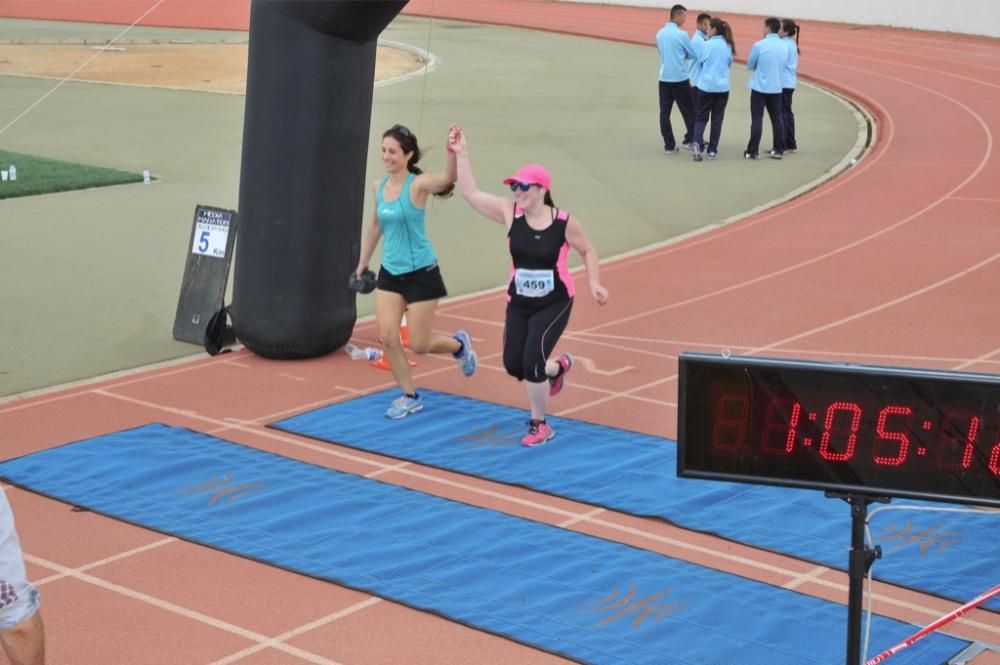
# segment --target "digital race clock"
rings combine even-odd
[[[680,356],[678,446],[678,476],[770,484],[851,493],[1000,506],[1000,376],[926,370],[686,353]]]

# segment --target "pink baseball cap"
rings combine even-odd
[[[514,175],[503,180],[503,184],[508,185],[514,182],[539,185],[548,191],[550,188],[550,176],[547,170],[543,166],[536,164],[528,164],[521,167]]]

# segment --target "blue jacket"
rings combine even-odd
[[[722,35],[715,35],[708,40],[703,47],[701,56],[697,64],[700,68],[700,73],[697,84],[699,90],[711,93],[718,93],[730,91],[730,70],[733,60],[732,50]]]
[[[700,61],[708,39],[706,35],[700,30],[696,30],[692,35],[690,39],[690,43],[697,56],[691,65],[690,70],[690,78],[692,86],[697,86],[698,78],[700,74]]]
[[[692,47],[688,35],[675,23],[669,22],[656,34],[656,43],[661,61],[659,80],[663,82],[681,82],[689,80],[688,61],[693,61],[697,59],[697,54]]]
[[[748,87],[760,93],[773,94],[782,92],[782,71],[786,65],[788,57],[788,48],[777,33],[770,33],[753,45],[748,60],[747,66],[753,73],[748,83]]]
[[[797,80],[798,48],[797,44],[792,36],[787,36],[782,38],[782,42],[786,44],[788,51],[788,59],[786,65],[782,71],[781,80],[783,88],[792,89],[796,88]]]

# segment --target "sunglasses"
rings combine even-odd
[[[390,128],[389,132],[397,132],[402,135],[406,137],[412,138],[414,136],[410,129],[405,126],[399,124],[395,124]]]
[[[519,188],[523,192],[527,192],[535,184],[531,183],[517,182],[512,182],[509,186],[512,192],[516,192]]]

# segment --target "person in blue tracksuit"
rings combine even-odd
[[[696,59],[692,62],[689,71],[690,77],[692,104],[692,109],[695,122],[697,117],[698,103],[698,94],[699,90],[697,86],[698,77],[700,73],[700,67],[699,63],[703,49],[708,38],[707,34],[711,15],[706,13],[700,13],[697,18],[696,25],[696,29],[691,36],[690,41],[692,48],[697,55]],[[692,139],[692,144],[702,144],[704,141],[702,135],[695,135]]]
[[[678,4],[671,8],[670,19],[656,35],[656,43],[661,63],[660,67],[658,88],[659,100],[659,121],[664,150],[668,155],[679,152],[670,120],[670,115],[675,101],[680,111],[685,125],[683,143],[684,147],[691,148],[694,113],[692,105],[689,71],[690,63],[697,59],[697,54],[691,46],[689,35],[681,29],[686,19],[686,7]]]
[[[768,153],[772,158],[781,159],[784,151],[784,128],[782,114],[782,92],[781,73],[787,63],[788,49],[779,36],[781,25],[779,19],[770,17],[764,20],[764,38],[754,44],[748,57],[747,67],[752,73],[748,86],[751,90],[750,110],[751,114],[751,125],[750,138],[743,157],[747,159],[758,159],[763,125],[763,114],[766,107],[771,124],[773,140],[773,148]]]
[[[698,64],[700,69],[697,98],[699,102],[696,112],[695,137],[703,137],[706,126],[711,118],[711,126],[708,144],[703,146],[700,142],[694,146],[694,161],[701,161],[703,148],[708,159],[714,160],[717,155],[722,126],[730,90],[730,70],[736,51],[731,28],[727,22],[717,17],[709,20],[708,37]]]
[[[782,19],[782,27],[779,33],[788,50],[788,59],[785,67],[782,71],[782,111],[784,127],[784,146],[785,152],[797,152],[797,145],[795,130],[795,118],[792,109],[792,102],[797,82],[797,70],[800,51],[799,44],[800,27],[793,19]]]

